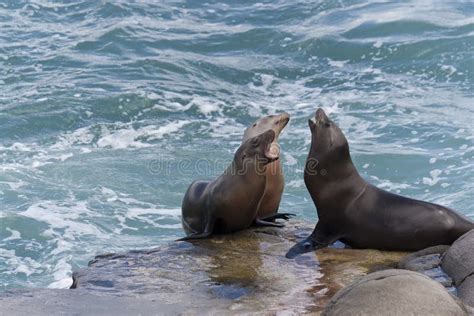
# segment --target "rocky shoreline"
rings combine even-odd
[[[357,306],[351,305],[349,293],[353,293],[364,309],[376,310],[384,302],[383,309],[392,308],[394,313],[404,309],[396,309],[404,295],[417,298],[417,311],[422,311],[425,305],[439,314],[448,311],[454,314],[465,315],[473,312],[468,305],[472,304],[474,265],[474,230],[463,236],[451,246],[439,247],[412,254],[371,250],[346,249],[340,244],[289,260],[284,256],[289,247],[298,239],[309,234],[314,226],[306,222],[290,221],[284,229],[268,228],[254,228],[234,234],[196,242],[174,242],[152,249],[116,254],[99,255],[89,263],[88,267],[73,273],[73,290],[31,290],[9,291],[0,295],[0,304],[7,315],[25,315],[76,314],[80,315],[181,314],[209,313],[218,314],[260,313],[273,314],[280,312],[335,315],[333,311],[357,312]],[[385,293],[395,301],[376,299],[377,294]],[[397,289],[409,288],[390,295],[395,283]],[[401,305],[407,308],[415,308],[406,303]],[[423,297],[432,299],[423,303]],[[393,280],[399,283],[378,280]],[[396,268],[412,270],[392,270]]]

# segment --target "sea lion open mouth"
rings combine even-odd
[[[275,141],[276,137],[275,131],[271,130],[267,130],[269,131],[265,132],[268,144],[266,147],[265,152],[265,156],[270,162],[274,161],[278,159],[280,154],[280,148],[279,144]]]
[[[276,160],[279,158],[280,152],[280,148],[279,144],[275,142],[271,142],[266,151],[265,156],[272,161]]]

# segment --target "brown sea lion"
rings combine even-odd
[[[279,159],[267,165],[266,172],[266,188],[257,213],[257,218],[269,221],[279,218],[287,219],[295,214],[287,213],[283,213],[277,214],[284,188],[284,177],[281,163],[281,159]],[[243,143],[252,137],[254,137],[270,129],[274,131],[276,136],[274,142],[277,143],[281,131],[285,128],[291,118],[288,113],[284,112],[277,115],[271,115],[263,117],[254,123],[245,130],[242,142]]]
[[[179,240],[184,240],[208,238],[213,234],[223,234],[230,233],[250,227],[254,223],[265,226],[282,226],[274,223],[259,220],[255,220],[259,205],[265,190],[266,180],[266,166],[279,158],[279,147],[274,143],[275,133],[272,129],[245,141],[238,149],[231,164],[222,175],[213,181],[194,181],[187,190],[182,203],[182,226],[187,236]]]

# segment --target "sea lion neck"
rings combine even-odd
[[[265,178],[266,172],[266,166],[265,162],[261,159],[255,158],[256,159],[237,160],[237,162],[235,158],[225,172],[227,174],[252,179]]]
[[[337,159],[318,158],[311,151],[306,162],[304,177],[305,183],[318,210],[320,217],[324,211],[333,209],[332,205],[335,203],[340,207],[343,205],[349,205],[360,193],[367,185],[367,182],[361,177],[353,163],[350,156]],[[337,197],[337,201],[334,201],[334,197]]]

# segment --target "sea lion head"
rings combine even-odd
[[[326,114],[323,109],[319,108],[316,112],[314,118],[307,121],[312,134],[312,138],[311,147],[307,161],[306,170],[308,172],[315,172],[325,170],[325,172],[334,171],[335,167],[339,167],[339,162],[345,163],[350,156],[348,141],[341,130]],[[308,170],[308,169],[318,167],[317,170]]]
[[[251,164],[254,164],[258,166],[264,166],[278,159],[280,154],[279,145],[275,141],[276,135],[274,131],[271,129],[247,140],[240,146],[235,155],[234,159],[238,165],[243,166]]]
[[[255,122],[245,130],[243,140],[244,143],[248,139],[263,133],[270,129],[275,132],[275,142],[278,141],[278,138],[282,130],[285,128],[289,121],[290,117],[288,113],[284,112],[276,115],[271,115],[263,117]]]

